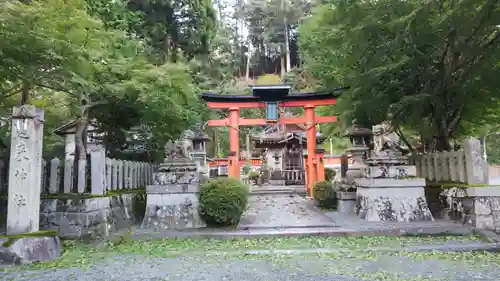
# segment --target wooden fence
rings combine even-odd
[[[141,188],[153,183],[153,173],[158,169],[157,165],[151,163],[130,161],[108,158],[105,157],[103,152],[97,153],[90,153],[84,173],[84,177],[83,186],[75,187],[73,183],[74,179],[73,164],[73,159],[60,160],[59,158],[54,158],[48,161],[42,160],[42,166],[41,193],[44,194],[78,193],[83,194],[89,193],[95,195],[103,195],[109,191],[125,189],[132,189]],[[0,160],[0,194],[6,194],[8,187],[8,166],[4,161]]]
[[[433,182],[454,182],[468,184],[487,184],[489,179],[488,174],[488,166],[486,162],[482,157],[480,140],[471,138],[465,141],[463,148],[457,151],[433,153],[431,154],[418,154],[410,157],[410,164],[416,165],[417,177],[422,177]]]

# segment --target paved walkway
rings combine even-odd
[[[275,228],[306,227],[332,227],[336,226],[333,220],[326,216],[313,206],[307,202],[308,200],[296,194],[291,194],[287,195],[258,195],[250,196],[249,201],[249,206],[248,210],[243,216],[238,228],[242,229],[249,228],[262,228],[260,227]]]

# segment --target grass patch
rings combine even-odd
[[[473,241],[481,240],[480,236],[459,236],[449,237],[441,237],[315,237],[295,238],[291,237],[254,239],[221,240],[207,239],[169,239],[146,241],[135,241],[125,238],[117,242],[107,242],[98,246],[81,244],[73,241],[64,241],[64,251],[61,258],[51,262],[34,264],[27,266],[11,268],[8,270],[48,269],[55,268],[84,267],[99,263],[106,259],[125,255],[158,258],[172,258],[182,256],[199,257],[216,261],[224,258],[229,259],[264,259],[267,255],[248,255],[242,251],[249,250],[262,250],[328,248],[332,248],[339,251],[331,254],[313,255],[311,256],[326,257],[331,259],[354,258],[361,258],[368,259],[377,255],[379,253],[367,251],[371,247],[402,247],[420,244],[427,244],[444,242],[452,240]],[[269,255],[274,259],[279,259],[283,256],[286,260],[288,255]],[[408,253],[408,255],[424,255],[429,253]]]

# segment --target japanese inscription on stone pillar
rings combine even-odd
[[[13,234],[35,232],[39,230],[39,217],[41,182],[41,164],[43,121],[43,111],[31,105],[25,105],[13,108],[11,133],[11,152],[9,170],[9,181],[7,221],[7,234]]]
[[[486,162],[482,157],[481,152],[481,145],[479,140],[474,138],[469,138],[465,143],[464,147],[465,157],[465,167],[467,178],[467,184],[483,184],[488,183],[488,166]]]

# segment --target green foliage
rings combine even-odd
[[[278,75],[272,74],[266,74],[258,77],[255,82],[256,85],[270,85],[281,84],[281,79]]]
[[[255,170],[251,170],[248,174],[248,179],[256,182],[257,183],[260,177],[260,173],[259,172]]]
[[[0,59],[2,63],[0,67],[0,117],[9,115],[13,106],[21,100],[45,109],[45,126],[44,155],[48,157],[59,156],[64,151],[63,138],[51,134],[54,129],[76,118],[84,124],[93,119],[97,121],[105,136],[102,140],[111,156],[123,155],[123,150],[147,152],[140,160],[150,160],[162,154],[163,145],[167,139],[177,137],[182,131],[195,122],[201,122],[206,108],[198,99],[199,88],[195,85],[190,68],[186,64],[172,63],[156,65],[151,63],[149,40],[137,40],[136,30],[141,28],[146,14],[130,8],[128,1],[76,0],[48,0],[44,1],[31,1],[27,4],[17,1],[5,1],[0,4]],[[8,121],[0,130],[6,136],[0,142],[8,145],[10,125]]]
[[[361,1],[331,0],[314,8],[312,15],[300,28],[300,45],[304,55],[306,67],[327,87],[343,85],[352,87],[339,101],[340,116],[346,126],[355,118],[360,125],[368,127],[387,119],[392,122],[398,133],[415,134],[421,136],[428,150],[451,150],[451,139],[470,132],[470,128],[495,119],[498,106],[497,81],[491,78],[499,71],[499,37],[498,20],[500,11],[494,2],[477,0],[471,1],[460,1],[455,4],[438,2],[389,0],[379,1]]]
[[[242,173],[244,174],[248,174],[251,170],[252,169],[251,165],[247,164],[245,164],[242,168]]]
[[[312,188],[313,188],[314,199],[315,199],[319,207],[326,208],[331,208],[334,206],[335,202],[335,193],[330,182],[324,181],[322,182],[318,182],[314,184]]]
[[[332,169],[325,168],[325,181],[331,183],[333,182],[336,174],[336,171]]]
[[[216,226],[230,226],[238,224],[247,206],[249,193],[249,188],[240,181],[232,178],[220,178],[218,179],[210,180],[202,186],[199,197],[200,209],[200,215],[207,225]]]

